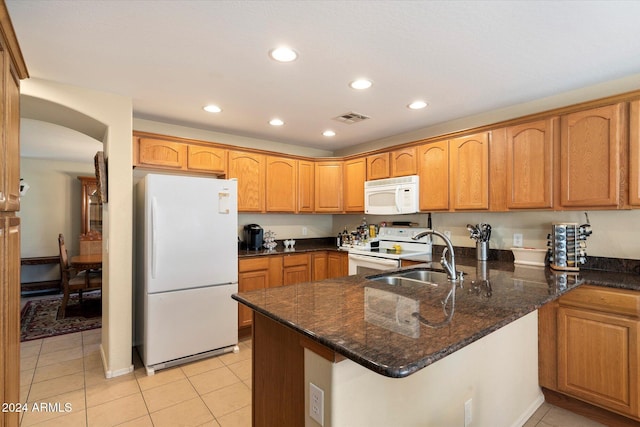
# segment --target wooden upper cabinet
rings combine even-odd
[[[315,163],[315,212],[343,212],[343,161],[321,161]]]
[[[630,103],[630,146],[629,191],[629,203],[633,206],[640,207],[640,100],[637,100]]]
[[[229,178],[236,178],[238,181],[238,212],[264,212],[265,208],[265,155],[241,151],[229,151],[228,156],[229,157],[228,174]]]
[[[347,212],[364,212],[364,185],[366,178],[367,161],[365,157],[361,158],[350,160],[344,162],[344,210]]]
[[[449,142],[445,140],[420,146],[417,150],[418,166],[418,171],[420,182],[420,211],[443,210],[449,210]]]
[[[390,177],[390,169],[389,152],[381,153],[375,155],[371,155],[367,157],[367,180],[381,179]]]
[[[484,132],[450,140],[450,174],[451,208],[455,210],[483,210],[489,208],[488,191],[489,193],[488,176],[489,134]]]
[[[298,165],[296,160],[288,158],[280,157],[267,156],[266,161],[266,212],[295,212],[297,205],[297,187]]]
[[[194,145],[187,145],[186,169],[196,171],[216,173],[220,175],[225,175],[227,170],[227,150],[223,149],[223,148]]]
[[[145,138],[140,138],[138,146],[138,164],[149,166],[158,166],[163,168],[182,169],[185,163],[186,149],[186,145],[178,142],[173,142],[164,140]]]
[[[393,151],[390,153],[391,157],[391,176],[394,177],[413,175],[417,175],[417,149],[413,147]]]
[[[298,212],[314,212],[314,196],[315,192],[314,161],[298,160]]]
[[[621,170],[625,139],[624,120],[625,104],[621,103],[565,115],[561,117],[560,168],[560,204],[565,207],[588,208],[586,207],[612,208],[621,207]]]
[[[4,169],[0,174],[0,211],[20,211],[20,145],[19,140],[20,118],[20,95],[19,91],[20,79],[14,74],[8,54],[5,50],[1,50],[1,58],[4,80],[3,90],[4,94],[4,115],[2,119],[4,135],[0,142],[0,159]]]
[[[558,119],[553,118],[506,128],[506,138],[507,160],[506,164],[507,174],[506,184],[507,196],[507,207],[511,209],[553,208],[553,157],[555,142],[558,135],[557,127]]]

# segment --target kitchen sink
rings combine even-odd
[[[396,286],[422,284],[426,284],[434,286],[448,283],[448,277],[446,272],[426,269],[416,269],[377,275],[373,276],[368,276],[367,279],[384,283],[390,285]]]

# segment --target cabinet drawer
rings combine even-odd
[[[239,261],[239,272],[244,272],[260,270],[265,270],[269,269],[269,257],[265,256],[260,257],[241,259]]]
[[[572,291],[561,297],[559,301],[561,305],[577,307],[635,317],[640,317],[640,292],[629,290],[597,287],[597,286],[584,285],[579,288]]]
[[[309,255],[307,254],[298,254],[294,255],[285,255],[284,258],[284,267],[296,266],[301,265],[305,265],[309,264]]]

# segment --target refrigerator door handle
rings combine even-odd
[[[156,198],[152,196],[151,205],[151,274],[152,278],[156,279],[156,259],[157,237],[156,222],[157,202]]]

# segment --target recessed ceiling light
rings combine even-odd
[[[222,110],[219,106],[211,104],[204,107],[202,108],[206,111],[212,113],[217,113],[222,111]]]
[[[414,109],[415,110],[425,108],[427,105],[427,103],[423,101],[418,100],[413,102],[406,106],[410,109]]]
[[[271,58],[279,62],[291,62],[297,59],[298,55],[297,52],[290,48],[286,47],[278,47],[280,48],[275,48],[269,51],[269,54]]]
[[[372,81],[371,81],[367,79],[358,79],[356,80],[351,82],[349,86],[354,89],[358,90],[362,90],[370,88],[372,85]]]
[[[275,118],[269,121],[269,123],[270,125],[275,126],[280,126],[284,125],[284,121],[280,120],[282,119]]]
[[[336,133],[334,131],[330,130],[326,130],[321,134],[324,136],[328,137],[332,137],[336,135]]]

